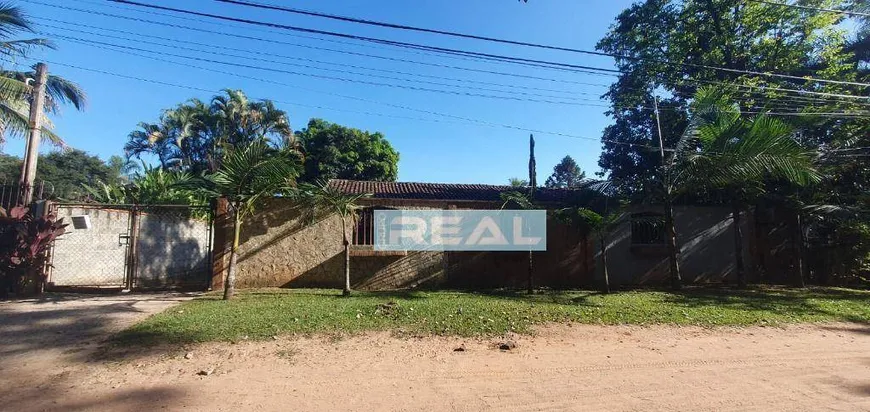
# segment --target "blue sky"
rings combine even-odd
[[[569,137],[536,133],[539,182],[543,181],[562,156],[571,155],[589,175],[597,170],[601,131],[610,121],[604,113],[606,103],[597,99],[615,78],[432,55],[424,52],[330,38],[328,42],[305,34],[198,18],[149,14],[154,12],[100,0],[36,0],[18,2],[48,36],[54,39],[59,49],[34,52],[33,58],[200,89],[194,90],[122,78],[50,63],[49,70],[79,83],[89,93],[89,107],[82,113],[67,107],[55,120],[56,130],[71,146],[105,157],[121,153],[127,136],[139,122],[156,120],[160,112],[194,96],[207,101],[220,88],[241,88],[251,97],[272,99],[289,114],[294,129],[303,128],[312,116],[366,130],[382,132],[400,153],[399,181],[506,183],[508,178],[527,176],[528,132],[501,125],[573,135]],[[275,4],[376,20],[591,50],[629,0],[604,1],[544,0],[525,3],[509,0],[444,1],[440,0],[315,0],[271,1]],[[427,34],[398,31],[199,0],[192,1],[142,0],[153,3],[257,20],[454,48],[611,68],[613,62],[608,58],[533,49]],[[453,91],[459,94],[434,93],[215,64],[165,56],[169,53],[307,74]],[[56,8],[37,2],[163,22],[181,26],[276,40],[284,44],[248,40]],[[311,47],[325,48],[422,62],[548,78],[540,80],[471,72],[320,50]],[[162,52],[162,57],[182,65],[146,58],[161,55],[138,51],[139,57],[56,37],[60,35]],[[461,93],[511,96],[522,99],[554,100],[529,94],[568,97],[574,105],[477,97]],[[444,86],[303,68],[299,64],[454,85]],[[145,34],[273,55],[249,54],[149,38]],[[489,85],[387,73],[383,70],[498,84]],[[12,138],[1,150],[20,155],[24,141]],[[380,70],[376,71],[292,60],[284,57],[308,59]],[[278,61],[285,64],[214,55],[210,51]],[[496,127],[440,116],[435,113],[474,119]],[[183,65],[203,66],[226,73],[211,72]],[[147,41],[178,46],[168,47],[143,43]],[[200,49],[204,52],[185,50],[180,47]],[[505,90],[497,93],[479,88]],[[105,31],[122,30],[133,34]],[[500,85],[524,87],[510,89]]]

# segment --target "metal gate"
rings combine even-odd
[[[69,225],[65,233],[55,241],[49,256],[47,287],[77,287],[143,289],[168,289],[172,288],[203,289],[208,287],[211,275],[212,216],[210,207],[176,206],[172,205],[142,206],[95,204],[52,204],[52,209]]]

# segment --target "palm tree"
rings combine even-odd
[[[244,219],[252,214],[260,201],[264,199],[286,191],[295,185],[295,180],[301,170],[301,162],[296,153],[278,153],[262,140],[256,140],[243,147],[228,147],[223,157],[221,166],[216,172],[195,180],[187,186],[195,188],[208,195],[227,199],[233,223],[233,238],[227,275],[225,280],[224,299],[229,301],[234,295],[236,265],[241,229]]]
[[[34,90],[29,83],[35,76],[35,72],[29,71],[24,72],[4,69],[0,69],[0,145],[4,142],[6,136],[22,137],[27,131],[29,126],[29,103]],[[21,32],[33,32],[30,20],[19,7],[8,4],[0,4],[0,54],[13,62],[20,57],[26,57],[33,48],[44,47],[53,48],[52,42],[42,38],[20,39],[9,39],[9,37]],[[75,83],[57,76],[49,75],[46,84],[46,101],[42,132],[43,136],[54,144],[64,146],[63,140],[51,131],[53,127],[46,114],[57,114],[62,104],[71,104],[80,111],[86,104],[86,95]]]
[[[350,270],[350,240],[349,230],[355,220],[360,206],[356,203],[361,199],[371,194],[349,194],[330,186],[325,180],[314,184],[308,183],[300,184],[295,194],[301,206],[305,209],[308,220],[312,220],[316,217],[326,214],[337,214],[341,220],[342,235],[344,258],[344,272],[345,280],[343,295],[348,297],[351,293]]]
[[[208,104],[198,99],[192,99],[172,109],[165,110],[157,123],[140,123],[140,129],[130,133],[125,149],[128,157],[140,157],[144,154],[156,155],[164,168],[187,170],[194,173],[213,172],[219,168],[226,147],[243,146],[258,140],[265,140],[275,147],[294,148],[294,138],[286,112],[276,108],[272,101],[250,101],[242,91],[226,89],[223,94],[215,96]]]
[[[765,179],[776,179],[779,184],[786,183],[801,186],[820,181],[821,177],[813,165],[815,153],[804,148],[795,140],[792,128],[782,121],[762,115],[751,118],[742,115],[738,106],[724,98],[722,92],[710,89],[701,89],[695,97],[695,111],[702,114],[690,134],[693,144],[678,145],[678,151],[675,155],[685,170],[690,172],[685,182],[690,187],[724,190],[731,200],[735,251],[735,263],[738,285],[744,288],[747,284],[743,254],[743,242],[741,230],[741,216],[751,200],[756,198],[765,191],[764,183]]]
[[[509,185],[513,188],[518,188],[516,189],[523,188],[529,186],[528,180],[523,179],[515,177],[511,177],[510,179],[509,177]]]

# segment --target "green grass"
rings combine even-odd
[[[208,295],[185,303],[153,316],[118,335],[118,342],[139,343],[225,341],[247,339],[263,339],[282,334],[345,334],[373,330],[390,330],[402,334],[477,336],[493,336],[508,332],[529,333],[533,325],[549,322],[574,322],[600,324],[670,324],[712,326],[792,323],[797,322],[842,321],[870,322],[870,292],[835,288],[796,289],[763,288],[747,290],[715,289],[688,289],[682,292],[644,291],[623,292],[607,295],[585,291],[543,292],[531,296],[518,292],[468,293],[458,292],[387,292],[373,293],[357,292],[347,299],[334,290],[289,290],[279,289],[243,291],[233,301],[223,302],[218,295]]]

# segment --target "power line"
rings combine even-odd
[[[388,61],[405,63],[477,73],[544,81],[559,83],[582,85],[600,85],[600,84],[580,82],[576,81],[543,77],[509,72],[472,68],[398,58],[355,52],[301,44],[266,38],[237,34],[179,25],[164,22],[114,14],[93,10],[82,9],[46,3],[34,0],[25,0],[32,3],[55,8],[108,17],[149,24],[223,36],[256,41],[309,49],[377,59]],[[589,71],[574,70],[579,73],[603,76],[616,76],[613,74],[608,74]]]
[[[463,71],[506,76],[546,81],[560,83],[606,87],[610,87],[609,85],[550,78],[506,72],[479,69],[402,59],[320,47],[287,42],[276,40],[228,33],[184,26],[133,17],[119,15],[97,11],[80,9],[44,3],[38,1],[28,0],[34,3],[51,7],[121,19],[182,29],[224,36],[271,43],[339,53],[392,61],[458,70]],[[761,86],[754,86],[733,84],[737,87],[747,88],[751,90],[756,88],[766,90],[796,93],[832,98],[865,99],[868,98],[858,96],[819,92]],[[702,80],[687,80],[683,82],[696,82],[710,84],[724,85],[726,83]],[[589,74],[604,75],[603,73],[587,72]]]
[[[770,1],[762,0],[745,0],[747,1],[782,7],[792,8],[805,10],[825,12],[860,17],[870,17],[870,14],[866,13],[852,11],[839,9],[834,9],[808,6]],[[224,0],[217,0],[222,1]]]
[[[201,43],[123,31],[119,30],[109,30],[143,37],[154,38],[175,43],[181,43],[239,52],[314,63],[346,67],[388,73],[439,79],[464,83],[473,83],[503,87],[530,90],[538,90],[559,93],[569,93],[596,96],[599,94],[584,92],[550,89],[545,89],[506,84],[474,81],[470,80],[428,75],[337,63],[256,51],[223,46],[213,44]],[[452,87],[460,87],[469,88],[468,86],[386,76],[381,76],[368,73],[362,73],[351,71],[326,68],[301,64],[290,63],[282,61],[215,52],[169,44],[148,41],[120,36],[116,36],[57,26],[42,23],[41,26],[78,33],[99,36],[107,38],[130,41],[147,44],[184,50],[194,51],[238,58],[251,59],[265,62],[329,71],[396,80]],[[486,88],[472,88],[470,89],[494,92],[507,93],[541,97],[581,100],[571,96],[557,96],[544,94],[528,93]],[[93,27],[95,26],[80,25],[86,27]]]
[[[476,72],[488,73],[556,82],[604,87],[610,87],[604,84],[569,81],[510,73],[476,69],[422,62],[351,52],[285,42],[279,40],[259,38],[250,36],[238,35],[177,25],[150,20],[99,12],[97,11],[72,8],[43,3],[35,2],[43,5],[81,12],[147,23],[226,36],[301,47],[376,58],[397,61]],[[852,98],[861,98],[857,96],[832,94],[789,89],[758,86],[736,85],[734,86],[762,90],[775,90],[785,92],[820,95],[834,98],[840,96]],[[798,100],[807,100],[811,98],[793,96],[786,97]],[[714,82],[699,80],[697,82],[720,84],[720,82]],[[380,69],[374,69],[356,66],[368,70],[380,71]],[[67,22],[59,21],[60,23],[71,24]],[[770,98],[765,96],[766,100]],[[797,107],[788,107],[795,109]]]
[[[333,76],[315,74],[253,65],[171,53],[163,51],[157,51],[122,45],[49,33],[44,33],[60,38],[85,44],[93,44],[161,55],[184,59],[243,68],[300,76],[362,84],[428,92],[494,99],[566,105],[600,107],[611,107],[606,104],[576,103],[556,100],[524,98],[512,96],[500,96],[488,94],[474,93],[463,91],[444,90],[424,87],[410,86]],[[596,100],[584,99],[588,101],[598,101]],[[578,98],[574,100],[584,100]],[[220,53],[212,53],[220,55]]]
[[[642,61],[649,61],[677,66],[700,68],[735,73],[769,77],[776,77],[796,80],[865,87],[870,87],[869,83],[852,82],[788,75],[780,73],[761,72],[698,64],[677,62],[673,62],[665,60],[622,55],[571,48],[518,41],[433,29],[402,25],[317,12],[276,5],[257,3],[241,0],[216,0],[220,2],[264,9],[273,10],[343,21],[389,28],[429,33],[515,45],[599,56]],[[127,0],[109,0],[114,2],[162,9],[185,13],[199,13],[191,11],[158,6]],[[274,23],[251,21],[251,24],[263,24],[281,26]],[[345,35],[337,32],[326,32],[322,34],[337,35]],[[225,16],[203,14],[215,18],[225,18]],[[372,39],[376,41],[386,41],[379,39]],[[287,26],[289,30],[293,26]]]
[[[641,147],[658,150],[658,147],[647,145],[602,139],[586,136],[582,136],[558,132],[527,128],[513,125],[490,122],[477,119],[461,117],[427,110],[413,108],[405,106],[379,102],[361,98],[326,92],[315,91],[320,93],[399,108],[406,110],[421,112],[442,117],[453,118],[464,122],[446,122],[459,124],[473,124],[498,128],[504,128],[540,134],[587,140],[598,142],[607,142],[637,147]],[[50,64],[65,67],[149,83],[210,93],[220,93],[221,91],[162,81],[127,75],[108,71],[69,64],[48,60],[40,60]],[[277,100],[271,100],[278,103],[328,110],[343,111],[355,113],[388,117],[393,117],[405,119],[438,122],[445,122],[439,119],[417,118],[374,112],[341,109],[324,106],[303,104]],[[283,83],[259,79],[266,82],[300,89],[298,87]],[[228,71],[223,73],[230,74]],[[31,58],[27,59],[36,60]]]
[[[178,62],[160,57],[142,55],[128,50],[139,50],[160,55],[164,55],[221,64],[254,68],[262,70],[281,71],[274,69],[260,68],[256,66],[240,65],[208,59],[202,59],[134,48],[127,46],[122,46],[106,44],[110,47],[95,45],[85,41],[81,43],[96,47],[141,57],[152,61],[156,60],[178,65],[226,75],[259,81],[304,90],[345,98],[400,108],[408,110],[448,117],[474,122],[481,122],[474,119],[417,109],[406,106],[380,102],[367,99],[306,88],[259,77],[248,76],[233,72],[229,72],[201,66]],[[852,117],[867,114],[859,113],[828,112],[820,113],[777,112],[765,111],[749,111],[740,112],[746,114],[761,114],[787,116],[845,117]],[[641,105],[634,107],[640,109],[652,109]],[[577,104],[575,105],[596,106],[588,104]],[[607,105],[597,105],[601,107],[611,107]],[[116,46],[118,49],[111,48]]]
[[[216,26],[225,27],[225,24],[215,21],[184,16],[180,16],[170,13],[165,13],[149,10],[144,10],[136,6],[126,5],[126,6],[110,4],[102,2],[87,0],[77,0],[77,2],[139,13],[157,16],[161,16],[179,20],[195,22]],[[311,36],[299,34],[289,33],[285,31],[262,28],[247,28],[250,30],[290,37],[321,41],[338,44],[350,45],[351,46],[394,51],[397,49],[390,47],[383,47],[376,45],[363,42],[354,42],[328,38],[321,36]],[[472,61],[478,60],[473,58],[460,56],[448,56],[434,52],[416,51],[409,49],[400,49],[400,51],[411,54],[427,56],[439,56],[457,60]]]
[[[604,73],[622,73],[618,70],[543,60],[517,57],[433,46],[349,34],[282,24],[266,22],[183,9],[124,0],[108,0],[113,2],[193,15],[260,26],[325,35],[403,47],[409,47],[424,50],[429,50],[452,54],[478,57],[487,60],[493,60],[535,67],[552,68],[569,71],[578,70],[596,71]]]
[[[470,88],[460,85],[376,75],[351,71],[325,68],[301,64],[296,64],[274,60],[207,51],[200,49],[147,41],[143,40],[67,28],[42,23],[43,26],[68,31],[154,45],[176,49],[187,50],[237,58],[251,59],[270,63],[287,65],[335,72],[395,80],[407,82],[415,82],[450,87],[463,87],[473,90],[478,90],[501,93],[508,93],[508,91],[488,88]],[[182,43],[267,56],[325,64],[329,64],[375,71],[408,75],[414,75],[413,73],[401,72],[328,62],[282,55],[228,47],[212,44],[200,43],[122,31],[123,30],[108,30],[118,32],[145,37],[155,38],[176,43]],[[519,92],[509,92],[521,95],[584,101],[600,101],[569,96],[558,96]],[[771,100],[778,109],[798,109],[803,108],[792,105],[785,101],[777,100]],[[435,76],[426,76],[451,81],[476,83],[468,80]],[[593,93],[550,90],[554,92],[571,93],[584,95],[599,96]],[[57,37],[86,41],[85,39],[62,36]],[[511,85],[499,84],[494,84],[503,87],[512,87]],[[525,89],[536,89],[519,86]],[[43,19],[46,20],[57,21],[53,19]],[[95,27],[85,25],[85,27]],[[104,30],[98,27],[94,28]]]
[[[185,59],[252,69],[319,78],[371,85],[440,93],[497,99],[581,106],[600,107],[612,107],[611,105],[603,104],[576,103],[517,98],[508,96],[498,96],[490,95],[406,86],[352,79],[303,73],[250,65],[176,54],[84,39],[65,36],[56,36],[75,42],[91,46],[141,57],[152,60],[157,60],[219,73],[239,76],[237,74],[178,62],[157,57],[147,56],[131,52],[131,50]],[[763,111],[746,110],[744,114],[758,114],[765,113],[770,115],[793,116],[799,116],[810,115],[810,113]],[[860,114],[854,113],[832,112],[811,113],[816,116],[844,116],[851,117]],[[651,109],[648,107],[640,105],[630,107],[638,109]],[[795,107],[781,107],[778,109],[786,109],[790,108],[799,109]]]

